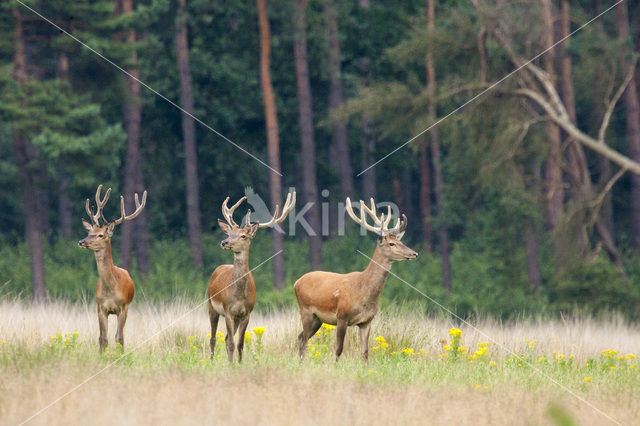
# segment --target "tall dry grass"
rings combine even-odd
[[[212,369],[171,361],[159,366],[134,365],[109,367],[81,387],[33,418],[31,424],[215,424],[247,425],[252,424],[462,424],[551,424],[549,404],[559,404],[578,424],[595,425],[607,424],[611,421],[588,404],[593,405],[623,424],[633,424],[640,416],[640,404],[637,397],[640,383],[630,382],[639,376],[626,376],[624,388],[611,390],[611,378],[602,385],[580,385],[582,371],[558,371],[559,379],[572,383],[571,390],[589,403],[580,400],[528,369],[494,369],[467,364],[447,364],[436,361],[449,327],[456,326],[463,330],[463,343],[471,348],[488,337],[509,349],[520,353],[528,349],[524,339],[536,339],[535,352],[549,355],[553,351],[576,355],[576,359],[588,359],[608,348],[640,355],[640,329],[616,316],[598,320],[583,316],[562,320],[526,319],[506,324],[487,319],[474,322],[472,327],[440,318],[425,318],[399,309],[395,312],[380,312],[373,325],[373,336],[381,335],[401,346],[427,350],[427,360],[385,365],[385,361],[372,361],[367,367],[359,359],[356,331],[349,329],[346,357],[336,364],[330,357],[319,362],[297,361],[295,343],[300,328],[296,311],[253,313],[250,326],[266,326],[263,342],[266,356],[258,361],[250,359],[242,365],[229,366],[224,359],[213,361]],[[97,321],[94,306],[55,302],[41,307],[9,300],[0,301],[0,340],[6,340],[18,356],[34,357],[34,362],[8,362],[0,366],[0,424],[18,424],[109,364],[97,356]],[[125,332],[127,349],[146,354],[135,360],[140,364],[172,352],[184,353],[187,336],[205,337],[209,330],[205,304],[178,299],[166,304],[132,304]],[[34,355],[56,333],[78,332],[91,355],[63,355],[51,360]],[[404,375],[441,375],[446,378],[419,377],[405,382],[390,379],[398,367]],[[492,346],[492,356],[506,358],[510,353]],[[112,348],[116,320],[110,319],[110,342]],[[485,381],[491,386],[476,388]]]
[[[409,347],[436,354],[441,352],[442,341],[448,339],[447,330],[454,326],[463,330],[463,344],[474,348],[477,342],[491,341],[494,354],[509,357],[509,351],[522,352],[527,346],[525,339],[538,341],[535,347],[536,353],[549,355],[553,352],[573,354],[580,360],[596,356],[604,349],[613,348],[621,352],[640,354],[640,326],[626,322],[619,314],[596,320],[586,316],[561,319],[525,319],[503,323],[490,319],[484,319],[463,324],[440,318],[428,318],[400,310],[393,312],[379,312],[372,326],[372,337],[380,335]],[[97,318],[94,303],[80,304],[57,302],[39,306],[13,300],[0,301],[0,338],[29,347],[40,345],[58,332],[78,332],[83,339],[97,342],[98,336]],[[188,300],[177,300],[172,302],[152,304],[148,303],[133,304],[130,309],[125,331],[125,343],[128,349],[138,348],[166,350],[184,335],[206,336],[210,329],[205,303]],[[296,349],[297,335],[301,328],[296,310],[266,313],[254,312],[248,327],[267,326],[263,340],[265,347],[281,352],[285,350],[293,355]],[[348,330],[347,354],[358,354],[357,326]],[[115,316],[110,316],[109,329],[110,343],[113,347],[116,322]],[[224,320],[220,319],[218,331],[225,331]]]

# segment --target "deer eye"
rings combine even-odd
[[[103,234],[99,234],[98,236],[99,238],[103,238],[105,236]]]
[[[241,235],[242,240],[243,239],[246,239],[246,235]]]
[[[397,244],[393,243],[389,243],[390,246],[394,246]]]

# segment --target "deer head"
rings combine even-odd
[[[418,254],[401,242],[407,223],[407,217],[403,214],[397,219],[394,227],[388,230],[388,226],[392,218],[391,213],[391,207],[388,205],[387,214],[381,213],[380,217],[377,216],[375,203],[373,198],[370,199],[370,206],[367,206],[361,199],[360,204],[360,217],[356,216],[353,210],[350,199],[346,198],[346,211],[352,219],[366,229],[379,235],[377,243],[377,249],[386,257],[392,261],[400,261],[410,259],[416,259]],[[372,218],[374,225],[367,223],[366,215]]]
[[[106,220],[103,213],[103,208],[110,197],[111,187],[106,192],[104,198],[100,197],[102,185],[99,185],[96,192],[95,198],[97,210],[95,215],[90,207],[90,200],[86,199],[85,209],[91,220],[91,224],[85,220],[82,220],[83,225],[88,232],[88,236],[77,243],[80,247],[96,251],[104,249],[107,245],[113,235],[116,226],[126,221],[131,220],[138,216],[145,207],[146,201],[147,191],[145,190],[142,197],[142,203],[140,203],[137,192],[135,195],[136,210],[130,215],[126,215],[124,205],[124,199],[121,195],[121,218],[110,222]],[[102,224],[99,223],[102,219]]]
[[[272,227],[280,223],[284,220],[295,204],[296,200],[296,192],[288,194],[281,214],[279,216],[279,205],[276,205],[275,212],[271,219],[267,222],[261,223],[258,222],[252,223],[250,219],[251,214],[251,210],[249,209],[246,216],[245,225],[241,228],[233,219],[233,213],[237,208],[247,197],[243,197],[230,208],[226,207],[230,197],[226,198],[222,205],[222,212],[225,220],[218,219],[218,223],[223,231],[228,237],[220,243],[223,249],[231,250],[236,253],[249,250],[251,240],[255,235],[258,229]]]

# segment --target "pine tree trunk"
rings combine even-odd
[[[65,174],[64,170],[58,168],[57,172],[58,184],[57,192],[58,200],[58,232],[61,237],[67,239],[71,237],[72,227],[72,205],[65,193],[69,183],[69,179]],[[64,51],[60,51],[56,68],[56,77],[60,82],[69,83],[69,61],[67,53]]]
[[[305,201],[312,204],[309,210],[309,222],[313,235],[309,235],[311,270],[322,269],[322,241],[320,233],[320,206],[318,200],[318,195],[316,179],[316,160],[315,145],[313,133],[312,105],[307,57],[305,12],[307,4],[306,0],[294,0],[294,50],[295,66],[298,100],[299,120],[303,169],[303,182]]]
[[[591,197],[592,189],[591,177],[588,170],[587,162],[582,145],[563,132],[564,144],[568,147],[566,152],[568,159],[571,188],[570,194],[574,201],[581,204]],[[572,72],[571,58],[567,52],[566,47],[568,40],[564,40],[560,45],[560,94],[570,119],[573,123],[577,125],[577,117]],[[571,31],[570,10],[569,0],[562,0],[560,14],[560,39],[568,37]],[[582,223],[575,242],[577,251],[585,254],[589,248],[588,236],[586,223]]]
[[[277,171],[281,171],[279,144],[279,136],[276,105],[274,92],[270,74],[271,48],[271,39],[266,0],[257,0],[260,37],[260,79],[264,105],[267,140],[268,161],[270,167]],[[276,205],[282,202],[281,176],[269,169],[269,190],[272,212]],[[284,288],[285,275],[283,255],[273,257],[274,288],[279,289]],[[274,228],[272,234],[272,248],[274,254],[283,250],[283,236]]]
[[[431,216],[432,212],[431,205],[431,173],[428,152],[428,140],[423,138],[420,142],[419,153],[420,183],[420,191],[419,198],[422,235],[422,240],[425,251],[432,253],[432,229]]]
[[[361,170],[364,170],[371,166],[375,160],[374,156],[375,152],[375,137],[371,118],[365,113],[362,119],[361,156]],[[376,198],[376,172],[375,167],[368,170],[361,175],[362,181],[362,199],[367,200],[371,198]],[[360,59],[360,69],[362,84],[363,87],[368,87],[371,79],[371,61],[369,57],[365,56]],[[370,0],[358,0],[358,7],[363,10],[370,8]],[[363,34],[364,38],[369,34]]]
[[[561,43],[560,72],[561,96],[569,117],[574,124],[577,124],[577,119],[574,89],[572,75],[572,66],[571,59],[566,49],[568,39]],[[586,162],[586,158],[582,147],[576,140],[571,140],[568,145],[568,153],[570,172],[573,183],[573,194],[574,199],[580,196],[581,187],[586,184],[590,187],[590,178]],[[562,0],[560,18],[560,39],[568,37],[571,31],[570,10],[570,2],[567,0]]]
[[[72,232],[72,206],[70,201],[65,192],[68,186],[68,177],[59,175],[58,202],[58,213],[59,217],[58,222],[58,231],[60,236],[65,239],[70,239]]]
[[[549,149],[545,174],[547,194],[547,211],[549,223],[554,227],[559,224],[563,212],[564,192],[563,188],[561,164],[562,159],[561,146],[561,136],[559,127],[552,123],[548,123],[546,127]],[[545,36],[544,45],[545,49],[550,48],[554,42],[554,30],[552,10],[552,6],[550,0],[540,0],[542,8],[543,18],[545,25]],[[548,52],[543,58],[545,71],[551,76],[555,76],[554,67],[554,57],[553,52]]]
[[[185,161],[186,193],[186,200],[187,220],[192,262],[196,268],[202,267],[202,258],[201,227],[199,201],[199,190],[197,166],[197,151],[194,119],[190,115],[182,113],[182,125]],[[193,114],[194,106],[189,55],[188,38],[185,13],[186,7],[186,0],[179,0],[179,4],[176,31],[176,46],[181,92],[181,105],[188,113]]]
[[[438,217],[441,218],[444,214],[444,199],[442,186],[441,153],[437,130],[436,128],[432,128],[429,133],[434,176],[434,190]],[[452,287],[448,233],[445,225],[441,223],[438,232],[441,254],[442,264],[443,286],[447,291],[451,291]],[[428,44],[426,56],[427,94],[431,100],[435,93],[436,83],[436,77],[432,49]],[[435,0],[427,0],[427,26],[429,33],[433,32],[435,25]],[[435,103],[431,101],[428,107],[428,116],[429,122],[434,122],[436,115],[436,108]]]
[[[25,234],[29,249],[31,265],[33,300],[38,303],[45,303],[47,296],[42,241],[43,237],[39,220],[36,189],[34,183],[34,176],[29,170],[29,164],[37,160],[35,150],[20,131],[13,129],[12,134],[13,142],[17,157],[19,174],[23,184],[23,209],[25,224]],[[25,39],[23,31],[23,17],[18,9],[13,9],[12,13],[15,20],[15,49],[13,61],[13,75],[18,85],[23,85],[27,78],[26,67]]]
[[[339,42],[339,35],[336,14],[334,7],[333,0],[324,0],[323,5],[326,24],[326,31],[329,50],[328,67],[330,78],[329,105],[329,113],[332,118],[334,155],[332,157],[339,174],[340,182],[341,198],[354,197],[353,171],[351,165],[350,154],[347,139],[347,130],[345,122],[342,118],[333,116],[337,110],[343,103],[343,90],[341,78],[341,54]]]
[[[625,90],[623,99],[625,108],[626,120],[627,140],[629,148],[629,157],[635,161],[640,161],[640,107],[638,97],[637,87],[633,84],[629,84]],[[631,213],[631,241],[633,249],[636,253],[640,253],[640,175],[634,174],[631,175],[631,190],[630,201]],[[623,39],[629,39],[630,35],[628,14],[626,1],[616,5],[616,27],[618,32],[618,36]]]
[[[541,275],[539,265],[539,258],[538,256],[539,246],[535,230],[535,225],[531,222],[526,225],[524,233],[526,256],[526,260],[528,277],[532,293],[537,294],[539,293],[542,285]]]
[[[125,76],[127,97],[123,106],[124,125],[127,136],[127,148],[125,172],[125,187],[124,194],[126,211],[131,212],[135,211],[134,193],[143,187],[140,167],[141,161],[139,149],[141,118],[141,87],[138,81],[139,73],[137,66],[137,55],[135,52],[130,59],[126,69],[133,77]],[[120,253],[122,267],[128,270],[131,268],[131,263],[135,229],[138,254],[138,270],[144,274],[149,271],[148,238],[145,213],[144,211],[133,221],[123,223],[121,227],[121,246]],[[133,0],[117,0],[119,4],[119,10],[122,15],[133,12]],[[124,41],[132,45],[136,42],[136,30],[128,30]]]

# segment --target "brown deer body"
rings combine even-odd
[[[375,204],[372,198],[370,209],[361,201],[360,219],[353,212],[350,201],[347,197],[347,211],[353,220],[379,235],[376,248],[371,261],[364,271],[342,274],[320,271],[316,271],[305,274],[293,284],[299,307],[303,329],[298,338],[300,358],[304,357],[308,341],[317,331],[323,323],[336,325],[337,336],[336,359],[342,354],[347,326],[357,325],[360,330],[361,347],[364,359],[368,360],[368,342],[371,322],[378,311],[379,298],[393,262],[416,258],[418,254],[400,242],[407,222],[404,214],[390,231],[386,228],[391,218],[390,209],[385,220],[384,212],[378,220],[375,211]],[[372,217],[377,227],[372,226],[367,223],[364,216],[365,211]]]
[[[77,243],[80,247],[94,251],[99,275],[96,291],[96,301],[100,333],[99,340],[100,352],[104,352],[108,345],[108,315],[117,315],[117,325],[116,340],[124,349],[124,339],[123,332],[127,317],[128,308],[134,296],[135,289],[133,281],[126,270],[118,267],[113,264],[111,249],[111,238],[117,225],[133,218],[140,214],[146,203],[146,191],[144,192],[142,203],[139,203],[137,194],[135,194],[136,210],[132,215],[126,216],[124,209],[124,201],[121,196],[121,218],[112,222],[106,221],[102,212],[104,206],[108,200],[111,189],[107,190],[104,199],[100,200],[101,184],[97,190],[96,195],[97,213],[93,214],[89,206],[89,199],[86,200],[86,210],[91,219],[91,224],[83,220],[83,224],[88,233],[87,237]],[[98,223],[102,218],[103,224]]]
[[[237,348],[239,362],[241,362],[244,344],[244,336],[256,298],[256,288],[254,279],[249,268],[249,251],[251,241],[258,229],[272,227],[283,221],[295,204],[295,192],[288,194],[281,216],[278,216],[279,206],[276,206],[274,217],[267,223],[250,223],[250,210],[246,217],[246,223],[242,228],[233,221],[233,212],[247,197],[242,198],[231,208],[227,208],[228,196],[222,206],[222,211],[226,221],[218,220],[220,227],[228,237],[220,243],[222,248],[234,252],[234,265],[220,265],[214,271],[209,281],[208,294],[209,299],[208,308],[211,327],[211,333],[210,346],[212,359],[214,355],[216,340],[216,332],[220,316],[224,316],[227,333],[225,341],[228,358],[232,363],[235,348]],[[233,338],[238,331],[238,341],[236,346]]]

